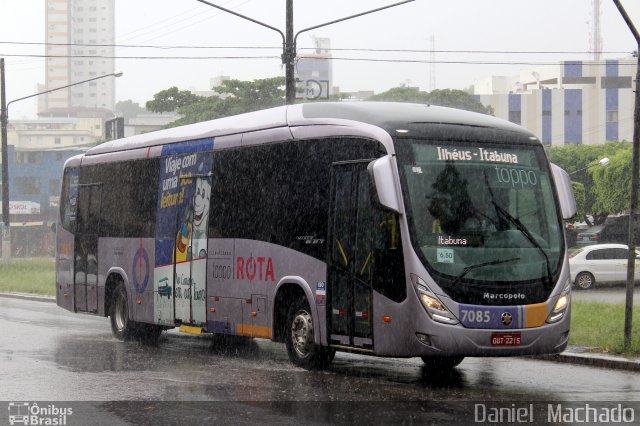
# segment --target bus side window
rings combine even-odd
[[[60,216],[62,228],[68,231],[74,232],[75,230],[77,208],[78,186],[78,168],[67,168],[64,172],[60,201]]]
[[[402,302],[406,297],[406,288],[404,263],[399,225],[399,219],[397,214],[392,212],[376,209],[375,213],[374,232],[374,262],[375,274],[373,274],[373,286],[375,290],[396,302]]]

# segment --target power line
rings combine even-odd
[[[131,56],[109,55],[56,55],[34,54],[6,54],[0,52],[0,57],[22,57],[45,58],[56,58],[79,59],[125,59],[148,60],[200,60],[223,59],[281,59],[279,55],[269,56]]]
[[[116,59],[125,60],[129,59],[140,60],[213,60],[250,59],[281,59],[280,55],[258,56],[244,56],[240,55],[226,56],[136,56],[110,55],[57,55],[35,54],[10,54],[0,52],[0,56],[7,57],[53,58],[82,59]],[[353,61],[372,62],[395,63],[413,63],[428,64],[432,63],[441,64],[468,65],[514,65],[537,66],[557,66],[560,62],[530,61],[497,61],[481,60],[477,61],[463,60],[437,60],[434,62],[428,59],[395,59],[373,58],[335,57],[302,57],[297,59],[314,60]],[[606,65],[606,61],[595,62],[590,61],[588,62],[582,62],[582,66],[601,66]],[[619,63],[618,66],[635,66],[635,63]]]
[[[33,42],[0,41],[0,44],[26,45],[75,47],[98,47],[121,48],[145,48],[165,50],[180,49],[281,49],[281,46],[207,46],[185,45],[175,45],[171,46],[135,44],[100,44],[78,43],[55,43]]]
[[[202,19],[202,13],[203,7],[200,5],[196,7],[177,15],[166,18],[141,28],[125,33],[122,37],[129,40],[137,38],[145,38],[147,41],[156,39],[167,35],[167,32],[174,34],[187,28],[191,28],[195,25],[215,18],[222,13],[207,16]],[[241,6],[253,0],[248,0],[238,6]],[[234,0],[230,0],[223,4],[231,3]],[[179,24],[183,24],[182,26],[175,28]],[[186,26],[182,23],[187,22]],[[190,15],[183,18],[184,15]]]
[[[223,46],[181,45],[156,45],[134,44],[100,44],[78,43],[56,43],[34,42],[10,41],[0,41],[0,45],[4,44],[13,45],[61,46],[68,47],[89,47],[128,48],[141,48],[165,50],[186,49],[281,49],[281,46]],[[555,54],[561,55],[582,54],[593,54],[593,51],[581,51],[569,50],[565,51],[555,50],[499,50],[440,49],[432,51],[435,53],[453,53],[476,54]],[[422,49],[393,49],[371,48],[325,48],[322,50],[335,51],[385,52],[400,53],[430,53],[432,50]],[[630,51],[599,51],[600,54],[628,54],[633,53]],[[316,50],[316,47],[301,47],[297,50]]]

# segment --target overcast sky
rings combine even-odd
[[[590,0],[417,0],[384,11],[303,33],[298,39],[299,53],[313,46],[312,36],[330,38],[333,49],[359,49],[333,51],[334,82],[342,91],[373,90],[380,92],[405,83],[429,91],[431,67],[429,63],[430,36],[435,37],[435,88],[467,88],[478,78],[490,75],[515,75],[522,69],[536,68],[539,63],[556,63],[562,60],[590,60],[589,48],[593,5]],[[262,47],[258,49],[204,49],[119,47],[116,56],[179,56],[184,57],[257,56],[266,58],[236,59],[116,59],[116,68],[125,74],[117,80],[117,101],[130,99],[143,105],[159,91],[175,85],[182,89],[208,90],[210,78],[220,75],[245,80],[285,75],[280,63],[281,37],[275,32],[192,0],[121,0],[116,2],[116,44],[122,45],[246,47]],[[11,55],[43,55],[44,45],[17,46],[9,42],[44,42],[44,16],[45,0],[0,0],[0,57],[6,57],[7,101],[36,93],[36,84],[44,82],[44,59]],[[393,3],[399,0],[295,0],[294,5],[294,27],[296,32],[304,28]],[[636,47],[635,41],[611,0],[602,0],[601,19],[604,59],[628,57]],[[210,0],[216,3],[285,31],[285,0]],[[35,99],[12,103],[11,118],[34,117],[36,109]],[[640,0],[621,0],[636,26],[640,30]],[[387,59],[395,62],[364,61],[354,59]],[[383,52],[382,50],[416,50],[424,52]]]

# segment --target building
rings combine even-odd
[[[329,38],[313,38],[316,45],[315,49],[308,53],[302,53],[298,55],[298,59],[295,68],[295,76],[298,80],[296,91],[296,98],[301,99],[313,100],[320,99],[327,99],[334,93],[333,82],[333,73]]]
[[[45,28],[46,46],[46,81],[39,91],[49,90],[114,72],[115,35],[114,0],[46,0]],[[75,107],[114,109],[115,101],[115,78],[105,78],[38,96],[38,112]]]
[[[49,255],[53,255],[54,245],[54,234],[50,226],[56,222],[62,173],[65,160],[84,151],[88,148],[26,149],[9,145],[8,149],[10,217],[11,231],[11,245],[13,257],[25,257]]]
[[[132,117],[124,117],[124,137],[132,136],[162,129],[165,126],[179,119],[181,116],[175,112],[155,113],[148,112],[144,114],[139,114]]]
[[[474,94],[480,102],[493,107],[495,116],[520,124],[540,137],[542,143],[555,145],[570,144],[601,144],[607,141],[632,141],[634,100],[633,82],[635,77],[637,62],[636,58],[596,61],[567,61],[542,69],[522,71],[518,76],[494,76],[475,81]]]
[[[87,117],[72,115],[57,117],[42,117],[38,119],[26,120],[11,120],[8,127],[8,144],[15,146],[17,150],[52,149],[64,147],[72,147],[91,146],[104,139],[104,118],[91,115]]]

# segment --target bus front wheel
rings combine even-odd
[[[460,356],[424,356],[420,358],[424,361],[425,366],[428,370],[441,371],[451,370],[458,365],[463,361],[464,357]]]
[[[287,317],[287,325],[285,341],[288,355],[292,363],[300,367],[307,369],[314,369],[326,367],[332,361],[335,354],[334,350],[316,345],[314,341],[314,324],[310,309],[306,299],[301,298],[297,302],[292,304]]]
[[[119,284],[114,291],[113,298],[110,308],[110,315],[112,331],[115,337],[121,340],[128,340],[134,335],[134,323],[130,320],[127,296],[123,285]]]

